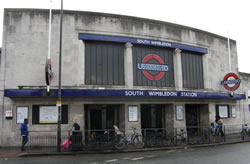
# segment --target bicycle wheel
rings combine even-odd
[[[172,138],[169,136],[167,136],[163,138],[162,141],[162,145],[165,146],[169,146],[173,144]]]
[[[174,141],[176,146],[177,146],[181,145],[183,141],[181,140],[183,140],[181,135],[178,135],[174,137]]]
[[[188,139],[188,143],[192,145],[196,144],[198,139],[197,138],[196,136],[190,136]]]
[[[204,138],[201,136],[200,136],[196,139],[198,139],[197,142],[198,140],[198,144],[203,144],[204,142]]]
[[[126,144],[126,140],[123,138],[121,138],[117,144],[115,146],[116,149],[123,149],[124,148]]]
[[[210,142],[214,143],[216,140],[214,135],[212,134],[211,133],[209,137],[210,141]]]
[[[144,145],[143,139],[141,135],[136,135],[134,139],[133,138],[133,143],[136,148],[142,148]]]

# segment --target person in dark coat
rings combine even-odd
[[[79,125],[77,120],[76,119],[73,125],[72,134],[75,135],[79,134],[80,129],[80,125]]]
[[[72,130],[72,134],[70,138],[70,141],[72,141],[72,144],[70,146],[70,150],[75,151],[81,151],[82,149],[82,132],[80,130],[80,125],[78,124],[78,120],[75,120],[73,126]]]
[[[22,138],[22,142],[21,151],[22,151],[26,150],[24,148],[25,145],[28,141],[28,137],[29,133],[27,123],[28,125],[28,119],[24,119],[24,123],[21,124],[21,128],[20,129]]]

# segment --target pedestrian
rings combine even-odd
[[[72,136],[70,137],[70,141],[72,141],[72,144],[71,142],[69,149],[70,147],[70,150],[74,151],[78,151],[82,150],[82,134],[80,130],[80,124],[79,126],[78,121],[79,120],[75,119],[72,130]]]
[[[22,142],[21,151],[22,151],[26,150],[24,148],[25,145],[28,141],[28,135],[29,133],[27,123],[28,125],[28,119],[24,119],[24,121],[21,125],[20,132],[21,130]]]
[[[78,121],[79,120],[75,119],[72,130],[72,134],[75,135],[79,134],[80,130],[80,124],[79,126]]]
[[[216,120],[215,121],[219,128],[219,132],[223,138],[224,134],[224,133],[222,129],[223,127],[223,123],[220,116],[216,116]]]

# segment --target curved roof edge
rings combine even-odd
[[[99,16],[107,16],[119,18],[125,18],[134,19],[138,21],[145,21],[155,23],[165,24],[167,25],[179,27],[189,29],[197,32],[201,32],[205,34],[225,40],[229,39],[228,38],[223,36],[206,31],[199,29],[183,25],[167,22],[159,20],[155,20],[151,19],[138,17],[134,16],[130,16],[115,14],[108,13],[94,12],[86,11],[68,10],[63,10],[64,14],[77,14],[94,15],[92,14]],[[30,12],[49,13],[49,9],[45,9],[27,8],[5,8],[4,11],[4,13],[6,13],[10,11],[13,12]],[[60,14],[60,10],[53,9],[54,14],[55,13]],[[230,41],[232,41],[236,43],[236,40],[230,39]]]

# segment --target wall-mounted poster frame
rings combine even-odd
[[[219,112],[219,116],[222,118],[229,118],[229,105],[219,105],[218,108]]]
[[[29,119],[28,118],[28,114],[29,108],[28,106],[16,106],[16,124],[22,124],[23,123],[25,118]]]
[[[183,121],[184,119],[184,110],[182,105],[177,105],[176,108],[176,120],[179,121]]]
[[[131,122],[137,122],[138,120],[138,106],[136,105],[132,105],[128,106],[128,121]]]
[[[39,109],[39,123],[42,124],[48,124],[48,123],[52,124],[56,124],[58,121],[58,107],[56,106],[40,106]]]
[[[232,118],[236,118],[236,114],[237,116],[236,111],[236,105],[232,105],[231,108],[231,116]]]

